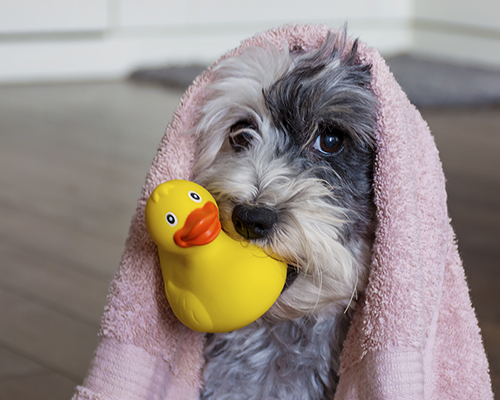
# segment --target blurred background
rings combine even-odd
[[[217,0],[0,0],[0,399],[60,400],[71,398],[75,386],[83,381],[97,341],[97,334],[110,281],[117,268],[137,198],[157,146],[186,86],[209,64],[252,34],[287,23],[321,23],[336,28],[348,21],[350,34],[378,49],[385,56],[396,78],[422,113],[434,133],[448,180],[449,207],[490,363],[495,391],[500,392],[500,239],[500,2],[491,0],[256,0],[252,2]]]

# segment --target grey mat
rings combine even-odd
[[[436,61],[408,55],[399,55],[385,59],[394,75],[407,94],[411,101],[418,107],[442,107],[496,105],[500,104],[500,71],[489,70]],[[129,78],[135,81],[149,82],[172,88],[186,88],[207,67],[199,65],[189,65],[160,68],[142,69],[135,71]]]
[[[174,66],[162,68],[150,68],[138,69],[131,74],[129,78],[134,81],[155,83],[170,88],[187,88],[197,76],[201,74],[206,68],[206,66],[196,65],[189,65],[185,66]]]
[[[500,71],[489,70],[430,60],[408,55],[400,55],[386,59],[395,77],[413,103],[418,107],[431,106],[464,106],[500,104]]]

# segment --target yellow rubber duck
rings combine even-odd
[[[183,180],[172,180],[164,183],[155,188],[147,202],[145,213],[147,229],[154,242],[157,244],[167,299],[174,313],[180,321],[193,330],[200,332],[229,332],[245,326],[262,316],[275,302],[282,290],[286,279],[287,264],[270,257],[259,247],[234,240],[222,231],[216,202],[208,191],[196,183]]]

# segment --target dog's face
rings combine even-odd
[[[285,290],[265,318],[288,319],[319,311],[327,304],[346,307],[356,290],[362,290],[365,284],[374,224],[374,208],[372,200],[372,189],[377,103],[370,89],[370,68],[357,62],[357,43],[347,49],[345,36],[328,36],[322,47],[309,53],[292,52],[272,46],[249,48],[240,56],[226,59],[217,65],[214,81],[209,88],[195,128],[198,146],[194,174],[194,179],[209,190],[218,202],[223,230],[235,239],[254,242],[270,254],[286,261],[289,265],[290,279]]]

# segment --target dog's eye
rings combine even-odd
[[[229,140],[230,143],[232,147],[235,152],[240,152],[248,148],[252,140],[253,136],[251,132],[245,131],[239,131],[234,135],[230,135]]]
[[[239,121],[230,128],[229,142],[231,146],[235,152],[241,152],[249,147],[254,136],[254,132],[255,128],[251,122],[247,121]]]
[[[334,129],[324,131],[318,136],[314,144],[314,148],[325,154],[337,154],[343,149],[344,145],[344,135],[340,130]]]

